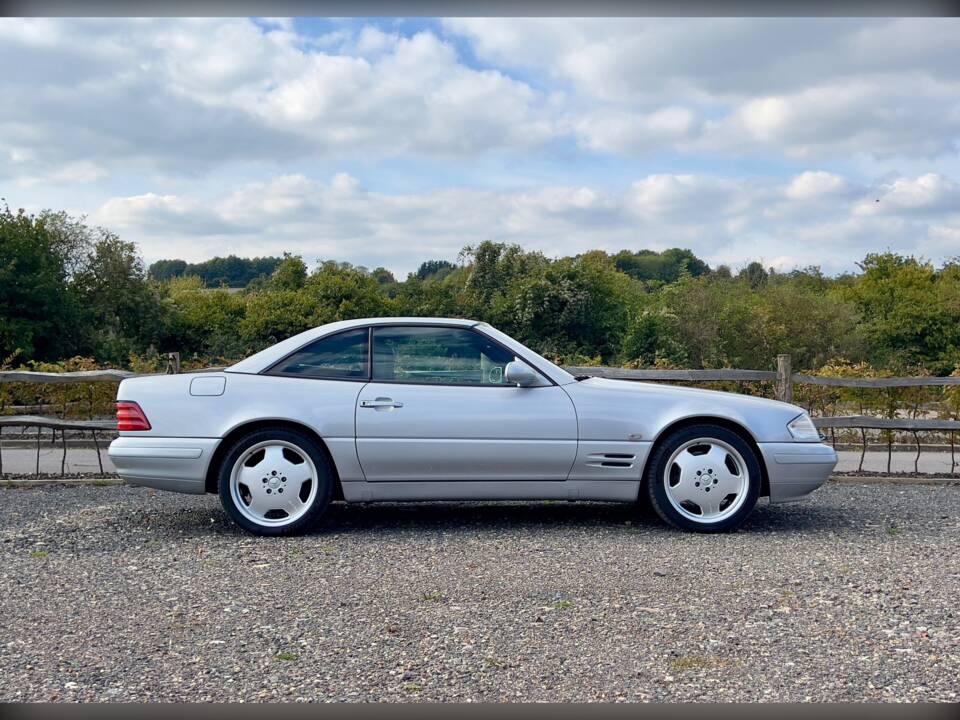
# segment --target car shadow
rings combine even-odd
[[[621,529],[626,526],[652,533],[674,534],[684,532],[669,526],[657,516],[640,512],[634,505],[622,503],[576,502],[538,502],[521,503],[441,503],[437,502],[358,505],[337,504],[331,508],[330,516],[313,533],[336,534],[401,532],[434,533],[488,533],[521,529],[548,533],[553,530],[590,530]],[[857,518],[857,513],[847,508],[793,504],[771,506],[764,504],[758,506],[737,533],[774,533],[833,534],[840,528],[861,526],[866,518]]]
[[[403,534],[415,533],[419,535],[484,534],[519,530],[544,534],[575,529],[598,532],[629,527],[635,532],[662,534],[687,534],[667,525],[657,516],[642,512],[634,505],[625,503],[549,501],[510,502],[432,502],[354,504],[334,503],[320,523],[304,535]],[[810,535],[827,534],[834,535],[841,530],[861,527],[875,518],[861,507],[839,507],[808,503],[770,505],[764,502],[757,507],[737,532],[755,534],[786,533]],[[193,537],[217,535],[252,536],[232,522],[217,501],[199,507],[181,508],[165,507],[132,514],[139,522],[157,531]]]

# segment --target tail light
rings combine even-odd
[[[117,426],[118,431],[147,431],[151,430],[151,426],[147,418],[138,403],[130,401],[118,401],[116,404]]]

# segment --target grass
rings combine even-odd
[[[436,590],[432,591],[425,592],[421,595],[421,599],[425,601],[432,602],[439,602],[443,600],[443,596],[441,592]]]
[[[700,669],[714,667],[723,664],[716,659],[707,657],[695,656],[682,656],[672,661],[670,665],[673,671],[680,671]]]
[[[902,534],[902,530],[895,526],[891,526],[886,528],[886,533],[890,536],[898,536]]]
[[[553,610],[565,610],[570,608],[573,604],[568,600],[559,600],[553,604]]]
[[[408,682],[403,687],[403,691],[407,693],[414,694],[418,694],[422,692],[422,688],[418,683]]]
[[[784,606],[788,605],[790,601],[796,598],[796,593],[789,589],[784,589],[777,598],[777,602],[778,606]]]
[[[38,559],[47,558],[49,555],[48,551],[39,550],[30,552],[30,557]]]
[[[497,658],[492,656],[487,656],[489,657],[484,658],[484,663],[487,668],[501,668],[505,667],[505,663]]]
[[[295,661],[299,659],[299,655],[295,653],[289,652],[282,652],[275,655],[278,660],[289,662]]]

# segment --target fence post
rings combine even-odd
[[[169,352],[167,356],[167,363],[166,374],[180,374],[180,352]]]
[[[792,381],[791,358],[790,354],[779,354],[777,357],[777,376],[774,390],[776,399],[788,403],[792,403]]]

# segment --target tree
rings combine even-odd
[[[391,271],[381,266],[374,269],[370,274],[377,282],[381,287],[386,286],[394,285],[398,282]]]
[[[124,241],[109,233],[104,233],[88,256],[85,266],[74,278],[73,286],[83,310],[86,348],[97,358],[114,362],[124,362],[132,352],[158,342],[161,338],[163,327],[162,307],[159,295],[147,280],[144,266],[133,243]]]
[[[150,278],[159,281],[164,281],[183,276],[187,273],[188,265],[185,260],[176,259],[174,260],[158,260],[150,265],[147,272]]]
[[[199,277],[187,276],[182,278],[175,278],[160,286],[167,317],[167,328],[165,342],[169,349],[206,356],[233,358],[243,357],[248,351],[262,349],[266,344],[245,343],[240,332],[240,324],[244,317],[248,299],[238,293],[232,293],[224,289],[207,289]]]
[[[455,264],[445,260],[432,260],[423,262],[415,273],[415,277],[420,280],[432,279],[441,280],[452,272],[456,268]]]
[[[56,359],[74,354],[78,338],[77,306],[69,286],[69,268],[71,254],[58,244],[50,219],[26,214],[22,209],[14,214],[6,204],[0,214],[0,362],[19,349],[21,360],[38,359]]]
[[[189,264],[182,260],[160,260],[153,263],[148,270],[150,277],[157,280],[164,280],[191,275],[199,276],[207,287],[246,287],[252,280],[270,276],[282,261],[282,257],[267,257],[241,258],[234,255],[224,257],[217,256],[201,263]]]
[[[957,273],[949,267],[938,273],[931,263],[889,252],[868,254],[859,266],[863,272],[846,293],[862,313],[862,330],[870,344],[871,354],[878,361],[894,367],[903,367],[919,363],[927,365],[935,371],[950,372],[950,357],[960,343],[960,310],[955,302],[958,292]]]
[[[607,363],[618,356],[629,315],[631,296],[638,292],[630,278],[617,271],[612,260],[603,251],[595,251],[576,258],[566,258],[553,262],[535,265],[525,276],[516,276],[504,298],[498,304],[498,314],[511,321],[502,323],[541,353],[568,361],[598,356]]]
[[[684,271],[694,278],[709,272],[709,267],[705,262],[698,258],[689,249],[671,248],[660,253],[646,249],[634,253],[628,250],[619,251],[613,258],[617,269],[635,279],[666,284],[676,282]]]
[[[239,332],[242,339],[247,346],[255,351],[321,324],[321,305],[317,298],[304,290],[276,289],[271,291],[253,293],[247,299],[243,317],[239,324]]]
[[[270,287],[279,290],[295,290],[303,288],[307,277],[307,267],[301,256],[284,253],[284,258],[273,272],[270,281]]]
[[[753,261],[737,274],[738,279],[746,282],[752,290],[756,290],[766,285],[769,275],[760,262]]]
[[[372,317],[389,314],[390,301],[381,291],[379,283],[367,273],[351,266],[347,263],[339,263],[328,261],[319,265],[306,281],[304,290],[317,305],[316,324],[361,317]]]
[[[544,269],[550,263],[541,253],[525,252],[520,246],[485,241],[475,247],[467,246],[461,253],[462,263],[465,267],[465,274],[461,276],[463,284],[459,299],[465,315],[478,319],[482,319],[505,328],[513,327],[514,318],[509,307],[509,287],[514,281]]]

